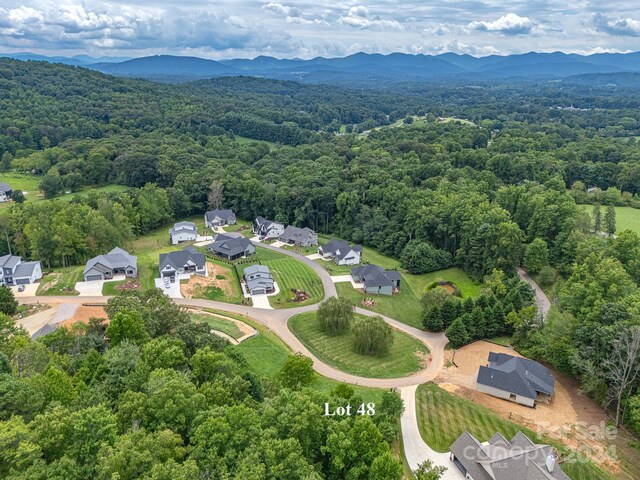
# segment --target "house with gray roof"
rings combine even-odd
[[[553,447],[543,444],[536,444],[520,431],[509,441],[498,432],[487,442],[481,443],[472,435],[465,431],[450,447],[450,458],[466,479],[473,480],[572,480],[562,470],[558,461],[558,456]]]
[[[270,220],[260,216],[258,216],[254,219],[253,226],[253,233],[259,236],[263,236],[266,238],[277,238],[281,236],[284,232],[285,228],[284,224]]]
[[[235,213],[230,209],[216,209],[211,211],[207,211],[204,216],[206,228],[213,228],[226,225],[231,225],[236,224],[237,221]]]
[[[120,248],[116,247],[106,254],[97,256],[87,261],[83,274],[84,281],[105,280],[111,279],[117,274],[125,274],[126,277],[137,277],[137,257],[130,254],[126,251]]]
[[[190,241],[195,241],[197,237],[197,227],[195,223],[186,221],[175,223],[173,228],[169,230],[170,241],[171,245],[176,245],[183,242]]]
[[[31,284],[42,278],[42,266],[40,261],[33,261],[23,262],[22,257],[9,254],[0,257],[0,285],[12,286],[16,285]]]
[[[13,192],[12,188],[9,184],[5,183],[0,183],[0,203],[2,202],[6,202],[10,200]]]
[[[212,243],[207,246],[208,250],[213,253],[228,260],[233,260],[251,255],[256,253],[256,248],[248,238],[243,237],[239,237],[223,234],[218,234]]]
[[[263,265],[252,265],[244,270],[243,278],[247,286],[248,292],[252,295],[267,294],[275,292],[275,283],[268,267]]]
[[[159,259],[159,268],[161,278],[167,278],[173,282],[179,275],[188,275],[197,274],[203,276],[207,276],[206,259],[205,255],[196,251],[192,246],[187,246],[183,250],[160,254]]]
[[[362,250],[362,245],[355,245],[351,246],[348,242],[341,240],[331,239],[327,244],[318,248],[318,254],[322,256],[325,259],[331,259],[338,265],[356,265],[361,262]]]
[[[285,243],[292,245],[304,247],[315,245],[317,245],[317,233],[307,227],[301,228],[289,225],[280,236],[279,240]]]
[[[399,272],[395,270],[385,270],[380,266],[369,264],[351,269],[351,275],[354,282],[363,284],[365,293],[388,295],[392,295],[399,288],[401,277]]]
[[[550,370],[539,363],[529,359],[518,357],[503,353],[489,352],[488,366],[480,366],[477,378],[477,389],[484,393],[534,408],[536,402],[550,403],[554,392],[554,378],[551,374]]]

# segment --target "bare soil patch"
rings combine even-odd
[[[93,306],[81,305],[76,309],[74,316],[70,319],[63,322],[61,326],[69,326],[78,322],[88,323],[89,319],[94,317],[107,319],[107,315],[104,307],[100,306]]]
[[[204,277],[197,275],[192,275],[189,281],[180,285],[180,291],[184,298],[192,298],[202,293],[205,288],[212,286],[221,289],[227,297],[235,296],[233,272],[224,267],[211,262],[207,262],[208,277]]]
[[[136,279],[132,279],[114,287],[115,289],[120,291],[139,290],[141,286],[140,280]]]

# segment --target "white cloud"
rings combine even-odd
[[[262,10],[268,12],[281,16],[290,16],[293,10],[292,7],[288,6],[278,3],[269,3],[262,6]]]
[[[364,29],[374,28],[381,29],[392,29],[403,30],[404,28],[402,24],[395,20],[384,20],[377,16],[371,16],[367,7],[361,5],[350,7],[347,14],[339,18],[339,23],[341,23],[355,28]]]
[[[528,17],[522,17],[513,13],[509,13],[494,21],[474,21],[469,24],[469,28],[474,30],[500,33],[506,35],[530,34],[534,25]]]
[[[611,20],[603,14],[594,14],[592,19],[593,24],[597,31],[606,33],[610,35],[625,36],[637,37],[640,36],[640,21],[630,18],[619,18]]]

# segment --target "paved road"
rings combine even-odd
[[[549,311],[551,307],[551,302],[541,288],[537,284],[528,274],[526,271],[521,268],[518,268],[518,274],[522,280],[529,284],[533,289],[535,293],[535,297],[539,312],[541,313],[543,319],[546,318]]]
[[[314,368],[319,374],[338,381],[367,387],[386,388],[398,388],[405,403],[405,408],[401,421],[403,438],[405,439],[405,454],[413,470],[418,464],[428,459],[438,465],[443,464],[443,457],[427,447],[420,435],[416,419],[415,392],[418,385],[433,380],[444,366],[444,348],[448,341],[442,333],[431,333],[420,330],[388,317],[382,316],[385,321],[395,328],[416,338],[425,344],[431,352],[431,361],[427,367],[418,373],[406,377],[382,379],[361,377],[340,371],[316,358],[289,330],[287,325],[288,319],[297,314],[316,311],[318,304],[287,309],[264,309],[201,299],[187,299],[173,298],[176,304],[189,307],[212,308],[248,316],[277,334],[294,352],[300,352],[313,360]],[[321,278],[325,293],[324,299],[338,295],[334,283],[327,271],[311,259],[291,251],[270,245],[262,244],[266,248],[293,257],[311,267]],[[81,298],[65,296],[59,297],[47,297],[47,303],[57,303],[63,310],[71,307],[67,304],[104,304],[110,297],[98,296],[92,297],[86,296]],[[20,303],[38,303],[42,297],[21,297]],[[369,316],[378,314],[361,308],[355,308],[357,313]],[[458,479],[447,475],[446,479]]]

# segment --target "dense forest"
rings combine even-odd
[[[396,86],[397,91],[357,90],[254,79],[218,79],[183,85],[162,85],[144,81],[116,79],[78,68],[0,59],[0,165],[5,171],[34,172],[46,197],[114,183],[131,187],[125,192],[107,194],[91,193],[71,201],[25,202],[2,212],[0,226],[11,240],[12,252],[41,260],[48,266],[82,264],[87,258],[176,219],[205,211],[210,187],[214,181],[224,187],[224,205],[246,220],[259,215],[333,234],[403,260],[406,267],[420,273],[451,265],[461,266],[474,279],[485,279],[492,290],[475,302],[425,302],[425,325],[432,330],[447,329],[458,345],[496,334],[511,334],[518,349],[580,379],[583,389],[640,432],[640,381],[619,382],[628,357],[608,358],[611,350],[622,351],[640,336],[640,236],[627,230],[602,233],[576,201],[640,207],[639,91],[558,85]],[[15,431],[47,465],[64,460],[69,468],[86,468],[90,452],[42,437],[63,410],[42,411],[43,405],[67,391],[38,376],[50,361],[60,365],[54,373],[77,389],[63,406],[88,422],[96,407],[114,439],[104,458],[126,453],[127,442],[147,445],[150,452],[160,453],[154,442],[167,442],[161,468],[172,468],[176,461],[198,465],[200,455],[218,455],[232,474],[251,479],[245,463],[234,464],[238,452],[250,447],[253,454],[278,463],[287,461],[268,452],[269,447],[303,457],[310,478],[335,466],[326,456],[332,447],[312,448],[285,428],[280,432],[270,421],[293,394],[303,402],[317,402],[301,393],[283,392],[265,401],[258,397],[241,361],[214,347],[204,352],[187,348],[190,341],[172,334],[147,332],[154,342],[175,342],[175,369],[156,369],[145,361],[145,346],[127,343],[105,349],[98,324],[89,332],[75,332],[41,360],[42,342],[12,346],[7,355],[16,358],[16,348],[27,348],[24,357],[39,362],[33,382],[6,376],[4,382],[25,382],[24,397],[42,402],[12,420]],[[172,381],[198,398],[199,407],[178,426],[147,413],[144,407]],[[531,292],[525,289],[509,297],[517,267],[524,265],[554,292],[555,306],[544,323],[531,307]],[[259,432],[232,445],[211,445],[215,421],[225,425],[227,415],[261,417]],[[204,386],[194,370],[199,355],[209,355],[229,373],[225,386]],[[352,425],[319,425],[317,445],[324,445],[332,429],[346,429],[336,436],[345,440],[352,428],[370,429],[377,440],[376,426],[364,419]],[[126,348],[136,352],[136,366],[120,365],[118,350]],[[124,433],[134,413],[144,419],[139,431]],[[222,404],[232,383],[242,394]],[[200,418],[198,412],[216,409],[212,420]],[[377,129],[409,116],[404,125]],[[143,390],[127,394],[129,382]],[[237,403],[254,402],[250,413]],[[430,262],[412,262],[418,252]],[[166,470],[151,478],[171,478]],[[597,186],[596,198],[586,189]],[[481,323],[484,330],[468,331]]]

